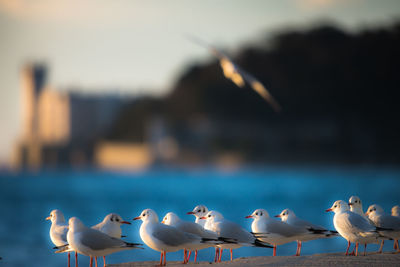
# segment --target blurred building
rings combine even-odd
[[[41,64],[27,64],[21,72],[22,132],[13,151],[13,166],[18,169],[34,169],[50,167],[95,166],[110,168],[119,168],[124,167],[141,168],[147,166],[151,163],[151,157],[145,144],[129,144],[104,142],[105,137],[122,108],[133,100],[130,98],[111,95],[88,95],[62,92],[46,84],[47,70],[46,66]]]

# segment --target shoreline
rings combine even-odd
[[[246,266],[277,266],[281,267],[292,266],[348,266],[400,266],[400,253],[388,252],[380,254],[376,253],[370,253],[365,256],[361,255],[357,256],[346,256],[341,252],[339,253],[329,253],[300,256],[269,256],[247,257],[237,258],[232,261],[224,261],[220,263],[208,262],[203,261],[195,263],[191,262],[185,265],[182,264],[182,262],[174,261],[167,262],[167,266],[176,267],[181,266],[191,266],[204,267],[212,265],[217,266],[243,267]],[[144,262],[132,262],[116,264],[107,264],[107,267],[141,267],[154,266],[158,265],[159,261],[146,261]]]

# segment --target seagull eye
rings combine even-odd
[[[264,215],[262,214],[264,213],[260,212],[260,216]]]
[[[200,208],[197,212],[201,212]]]
[[[116,221],[119,222],[120,221],[117,217]]]
[[[211,217],[211,215],[208,215],[208,217]]]
[[[258,212],[254,213],[258,216]]]
[[[204,208],[203,210],[204,214],[206,211]]]
[[[145,214],[142,215],[143,217],[147,215]]]

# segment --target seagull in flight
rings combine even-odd
[[[216,48],[191,35],[187,35],[187,38],[191,41],[197,44],[207,48],[219,61],[221,67],[226,78],[229,79],[239,87],[243,88],[247,85],[251,87],[255,91],[267,102],[269,103],[275,112],[280,112],[282,108],[280,105],[259,80],[252,75],[241,68],[236,64],[226,55],[222,52]]]

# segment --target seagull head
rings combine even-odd
[[[103,221],[106,224],[113,224],[117,225],[126,224],[131,224],[130,222],[124,221],[120,215],[115,213],[111,213],[106,216],[105,217]]]
[[[252,214],[245,217],[246,218],[253,218],[254,220],[258,220],[264,218],[269,218],[269,216],[268,212],[264,209],[256,209]]]
[[[65,222],[65,219],[63,214],[60,210],[56,209],[51,211],[50,216],[47,217],[46,220],[51,220],[52,223],[58,222],[63,223]]]
[[[380,206],[376,204],[374,204],[369,206],[366,213],[364,214],[369,217],[372,216],[376,215],[377,214],[383,214],[384,212],[383,208]]]
[[[176,214],[172,212],[168,212],[164,217],[162,222],[160,223],[164,223],[164,224],[173,226],[177,224],[180,220],[180,219]]]
[[[221,220],[224,218],[222,214],[217,211],[209,211],[205,216],[200,218],[200,219],[204,219],[212,221],[216,221]]]
[[[334,202],[331,208],[327,209],[326,212],[333,211],[335,213],[344,212],[342,211],[347,211],[349,210],[349,206],[348,203],[342,200],[338,200]]]
[[[155,211],[151,209],[146,209],[141,212],[140,216],[134,218],[133,220],[142,220],[144,222],[158,222],[159,220],[157,215]]]
[[[393,216],[400,217],[400,206],[396,205],[397,206],[392,207],[391,211],[392,215]]]
[[[73,231],[78,231],[85,228],[85,225],[76,217],[71,217],[68,222],[69,230],[70,231],[75,232]]]
[[[199,205],[195,207],[192,211],[188,212],[187,213],[187,214],[191,214],[197,217],[198,218],[204,217],[208,212],[209,211],[207,207],[203,205]]]
[[[284,222],[286,222],[289,218],[296,217],[295,213],[291,210],[289,209],[285,209],[278,215],[273,216],[275,217],[282,218],[280,219]]]
[[[361,210],[362,213],[362,204],[361,199],[357,196],[351,196],[349,200],[349,201],[348,205],[350,206],[350,210],[352,211],[357,210]]]

